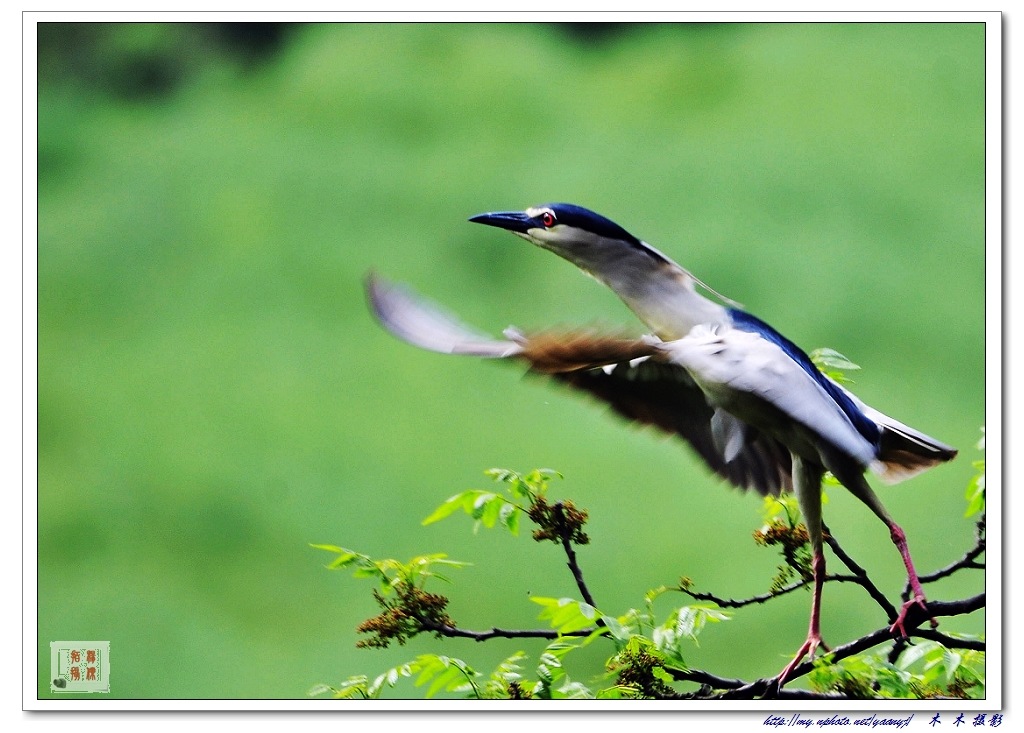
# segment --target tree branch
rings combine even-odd
[[[724,608],[739,608],[756,603],[761,604],[775,598],[811,584],[812,580],[801,580],[777,590],[739,600],[722,598],[710,593],[704,593],[691,591],[680,585],[679,590],[693,599],[700,601],[711,601]],[[825,577],[825,582],[849,582],[864,585],[859,578],[849,575],[833,575]]]
[[[541,629],[529,630],[492,628],[486,631],[474,631],[430,622],[423,619],[418,619],[423,631],[438,634],[445,637],[456,638],[467,638],[475,641],[482,642],[495,638],[536,638],[553,640],[563,636],[586,637],[596,629],[590,628],[563,633],[553,629]]]
[[[571,543],[571,530],[565,522],[564,505],[560,502],[554,506],[557,530],[564,550],[567,557],[567,564],[573,575],[574,579],[584,601],[592,607],[597,607],[583,577],[582,571],[578,564],[576,554]],[[599,620],[598,625],[604,625]]]
[[[916,605],[908,607],[903,626],[910,638],[895,638],[889,624],[838,647],[824,655],[832,664],[890,642],[887,658],[893,664],[913,637],[933,641],[951,649],[986,650],[986,642],[974,639],[960,639],[929,628],[918,628],[933,617],[968,614],[984,608],[987,596],[983,593],[956,601],[929,601],[925,609]],[[704,670],[678,668],[666,665],[665,669],[675,681],[695,683],[700,689],[690,692],[677,692],[666,687],[648,694],[679,699],[802,699],[841,700],[850,698],[846,694],[781,688],[777,677],[749,681],[720,677]],[[534,533],[535,539],[549,539],[560,542],[576,585],[584,602],[595,608],[596,604],[584,578],[573,543],[586,543],[586,536],[580,530],[587,514],[567,504],[548,505],[546,521],[541,523],[531,514],[531,519],[541,524],[543,538]],[[447,618],[433,618],[414,608],[404,607],[420,629],[411,635],[422,632],[433,633],[440,637],[471,639],[480,643],[497,638],[555,640],[562,637],[587,637],[605,625],[600,619],[591,627],[562,634],[557,629],[505,629],[496,627],[486,630],[460,629]],[[845,582],[860,585],[883,611],[890,622],[897,617],[897,611],[870,578],[866,570],[845,551],[827,527],[823,525],[823,537],[837,558],[852,574],[826,576],[823,582]],[[691,591],[684,579],[676,589],[695,600],[713,602],[723,608],[736,608],[763,603],[809,585],[810,579],[801,579],[777,590],[741,599],[722,598],[714,594]],[[933,582],[966,568],[985,568],[976,559],[985,552],[985,518],[984,514],[976,524],[975,545],[958,560],[928,575],[919,576],[922,582]],[[788,672],[787,682],[805,676],[814,669],[814,659],[808,658]]]
[[[985,569],[984,563],[975,562],[976,558],[985,552],[986,547],[985,528],[986,521],[984,514],[976,523],[975,538],[975,546],[966,552],[963,557],[947,566],[929,574],[918,576],[921,584],[933,582],[951,575],[961,569]],[[909,581],[904,586],[901,596],[904,600],[909,599],[911,591]]]
[[[897,618],[897,611],[884,595],[870,579],[866,570],[852,559],[840,545],[828,527],[823,524],[824,534],[824,540],[838,558],[858,579],[859,584],[863,587],[869,595],[882,609],[890,623]]]
[[[933,601],[928,603],[928,613],[915,607],[908,614],[906,627],[910,636],[936,641],[950,648],[960,648],[985,651],[986,643],[981,641],[951,637],[928,628],[919,630],[916,626],[928,620],[928,616],[952,616],[970,613],[985,607],[985,593],[952,602]],[[777,678],[764,678],[750,682],[734,679],[721,678],[701,670],[668,669],[676,681],[691,681],[724,691],[713,695],[708,695],[706,699],[751,699],[761,697],[788,697],[786,690],[777,690]],[[836,648],[827,655],[833,662],[858,654],[893,638],[892,632],[886,626]],[[789,675],[788,682],[805,675],[813,669],[813,659],[799,664]]]
[[[781,690],[772,695],[771,686],[777,682],[774,678],[764,678],[750,682],[720,677],[702,670],[671,668],[667,669],[676,681],[694,682],[724,692],[700,696],[704,699],[752,699],[758,697],[776,697],[780,699],[845,699],[842,695],[821,694],[799,690]],[[986,642],[970,639],[960,639],[946,635],[929,628],[921,629],[916,627],[932,616],[950,616],[967,614],[983,608],[985,604],[985,593],[957,601],[929,601],[927,613],[915,608],[908,613],[906,627],[910,636],[939,642],[949,648],[960,648],[985,651]],[[473,631],[419,620],[424,631],[452,638],[466,638],[481,642],[494,638],[536,638],[553,640],[562,636],[586,637],[596,629],[589,628],[563,634],[551,629],[520,630],[495,628],[485,631]],[[890,627],[886,626],[834,649],[829,655],[833,661],[838,661],[893,639]],[[795,667],[788,680],[804,676],[813,669],[813,661],[807,661]]]

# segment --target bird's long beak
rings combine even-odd
[[[504,229],[517,233],[525,234],[530,229],[539,226],[537,222],[525,212],[491,212],[474,216],[469,219],[470,222],[479,223]]]

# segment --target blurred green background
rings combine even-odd
[[[323,569],[330,557],[308,543],[336,543],[381,558],[441,552],[476,564],[456,573],[449,611],[464,628],[539,627],[531,595],[576,595],[558,548],[492,531],[474,535],[465,516],[422,528],[420,521],[453,492],[489,486],[484,469],[552,467],[566,474],[553,490],[589,510],[591,543],[578,554],[599,607],[617,613],[641,605],[644,591],[688,574],[700,589],[737,598],[766,591],[779,558],[750,539],[760,522],[761,500],[719,485],[683,445],[613,419],[598,404],[508,367],[426,353],[401,344],[375,325],[365,307],[361,281],[369,269],[410,284],[484,329],[581,324],[642,330],[616,298],[566,263],[503,232],[465,223],[471,214],[553,201],[577,202],[611,217],[806,347],[834,347],[862,365],[853,389],[870,404],[961,449],[959,460],[880,494],[905,529],[922,573],[952,562],[973,543],[963,498],[984,417],[984,27],[979,24],[771,24],[685,25],[339,24],[335,25],[49,24],[39,25],[38,455],[39,696],[49,697],[48,643],[62,638],[111,641],[113,698],[302,698],[313,684],[378,672],[427,650],[461,657],[483,671],[517,648],[536,655],[541,643],[419,639],[386,651],[355,649],[357,623],[376,613],[368,582]],[[805,637],[810,595],[801,591],[707,630],[687,661],[721,675],[752,678],[777,672]],[[904,571],[883,525],[844,491],[832,489],[825,517],[837,536],[891,597],[902,587]],[[862,591],[830,584],[823,600],[823,636],[834,645],[885,623]],[[978,573],[930,587],[932,598],[950,599],[981,590]],[[981,616],[943,620],[944,631],[983,632]],[[598,673],[610,649],[595,645],[579,657]],[[662,614],[685,599],[672,595],[657,607]]]

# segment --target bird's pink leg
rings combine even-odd
[[[895,621],[890,628],[891,633],[898,634],[900,638],[907,638],[904,624],[908,611],[915,605],[927,612],[926,598],[914,567],[903,530],[894,522],[888,521],[892,540],[900,553],[907,571],[909,584],[914,597],[904,603]],[[932,628],[938,627],[938,622],[933,618],[929,617]]]
[[[780,689],[789,676],[806,655],[812,657],[819,646],[830,652],[829,648],[823,641],[820,634],[820,604],[825,571],[825,559],[820,550],[813,551],[812,566],[814,581],[812,596],[812,606],[808,636],[797,652],[793,660],[782,670],[777,679]]]

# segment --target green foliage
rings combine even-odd
[[[600,614],[593,606],[570,598],[550,598],[531,596],[530,600],[542,606],[539,618],[549,622],[550,626],[561,634],[570,634],[593,626],[600,618]]]
[[[310,696],[329,695],[337,699],[355,698],[378,699],[387,688],[394,688],[401,680],[415,678],[415,687],[426,687],[424,696],[430,698],[440,693],[475,699],[569,699],[592,698],[602,696],[601,692],[596,693],[584,684],[570,679],[563,663],[564,657],[582,645],[578,641],[556,640],[548,645],[539,655],[534,672],[535,679],[530,679],[524,672],[528,656],[519,650],[501,661],[486,678],[463,660],[447,656],[431,654],[420,654],[415,660],[392,667],[371,680],[364,675],[355,675],[335,685],[317,684],[308,691]]]
[[[965,492],[965,497],[968,503],[965,513],[966,518],[985,511],[985,460],[981,459],[971,462],[976,472],[969,483]],[[984,432],[976,447],[982,452],[985,448]]]
[[[835,664],[829,664],[827,656],[818,659],[809,677],[812,688],[821,692],[838,692],[855,699],[871,699],[879,696],[897,698],[920,697],[920,688],[916,686],[912,675],[887,661],[883,656],[874,654],[863,654],[846,658]]]
[[[667,691],[672,678],[661,666],[667,660],[682,666],[685,643],[694,643],[707,624],[729,619],[730,614],[705,602],[673,610],[664,623],[655,626],[653,602],[670,589],[664,586],[645,594],[645,610],[630,609],[618,618],[603,614],[590,604],[575,599],[531,596],[530,600],[541,607],[538,617],[559,635],[540,653],[532,683],[522,673],[525,654],[518,652],[502,661],[486,680],[461,660],[435,655],[422,655],[414,661],[389,669],[372,680],[364,675],[355,675],[336,685],[317,684],[310,695],[330,694],[338,698],[378,698],[385,686],[393,688],[400,679],[415,676],[417,686],[431,682],[425,696],[430,697],[439,692],[466,693],[475,698],[554,699],[572,698],[649,697]],[[421,555],[405,563],[390,559],[379,560],[340,546],[321,543],[312,547],[336,554],[327,569],[352,569],[354,577],[378,580],[373,596],[384,612],[359,624],[358,632],[373,634],[357,646],[386,647],[392,640],[401,643],[424,630],[439,633],[455,625],[443,612],[448,599],[425,592],[424,586],[431,578],[448,579],[430,569],[435,565],[460,567],[467,564],[450,560],[443,554]],[[588,541],[571,520],[574,512],[586,518],[567,501],[548,504],[545,498],[550,478],[560,474],[543,469],[524,474],[494,468],[486,474],[507,485],[507,492],[515,499],[528,499],[532,505],[525,510],[508,498],[490,492],[470,491],[455,495],[441,505],[424,523],[434,522],[461,509],[477,521],[474,527],[495,525],[482,521],[481,507],[491,505],[514,506],[542,528],[533,534],[539,542],[557,525],[558,536],[572,544]],[[614,639],[618,652],[607,668],[618,679],[614,685],[594,691],[582,682],[570,679],[564,665],[565,656],[605,635]]]
[[[529,658],[523,651],[517,651],[500,662],[488,677],[478,688],[482,697],[486,699],[500,699],[504,698],[519,699],[526,699],[532,696],[532,692],[524,688],[523,682],[524,678],[522,662]]]
[[[854,382],[846,376],[845,372],[859,370],[860,366],[854,363],[834,349],[823,347],[811,351],[809,355],[812,361],[819,370],[838,384],[848,383]]]
[[[358,632],[371,635],[356,644],[360,647],[386,648],[392,640],[404,645],[406,640],[425,630],[440,633],[439,629],[450,628],[455,622],[444,612],[449,600],[445,596],[426,592],[423,585],[431,578],[452,582],[446,577],[432,570],[432,566],[463,567],[469,563],[450,560],[442,553],[418,556],[405,563],[392,559],[375,560],[366,555],[334,545],[316,544],[312,547],[338,555],[326,568],[333,570],[353,568],[353,576],[359,578],[375,578],[379,584],[373,591],[373,597],[382,610],[380,614],[364,621],[357,628]]]
[[[754,541],[761,546],[779,546],[785,563],[777,567],[778,572],[771,582],[771,590],[776,593],[797,578],[807,581],[813,577],[811,564],[812,554],[806,526],[800,521],[801,515],[798,502],[793,494],[783,494],[777,497],[765,496],[763,504],[764,525],[753,533]]]
[[[686,656],[707,626],[731,619],[732,613],[711,602],[699,602],[672,609],[662,623],[656,623],[655,603],[672,590],[693,594],[691,579],[681,578],[677,587],[660,586],[645,593],[643,608],[631,608],[617,617],[602,612],[589,603],[567,597],[530,596],[540,608],[538,616],[555,634],[538,656],[532,677],[525,672],[528,656],[521,650],[503,659],[487,677],[475,671],[466,661],[430,653],[390,669],[373,679],[357,674],[336,685],[317,684],[309,694],[329,694],[339,698],[376,698],[404,678],[415,678],[416,687],[426,686],[426,698],[442,693],[479,699],[676,698],[687,696],[675,688],[687,669]],[[808,680],[814,690],[860,698],[924,698],[940,696],[977,697],[984,695],[984,653],[968,649],[950,649],[927,640],[908,647],[894,664],[880,651],[833,660],[833,653],[817,660]],[[445,579],[430,568],[435,565],[463,566],[440,554],[419,556],[406,563],[374,559],[336,545],[314,545],[336,555],[328,569],[352,568],[354,576],[378,580],[374,595],[384,612],[360,624],[358,631],[374,635],[357,645],[386,647],[393,639],[401,643],[425,630],[441,636],[457,631],[454,622],[443,613],[448,599],[425,592],[424,585],[433,578]],[[539,525],[551,522],[552,509],[572,505],[566,501],[548,505],[545,496],[553,471],[535,471],[525,474],[494,468],[486,474],[506,485],[506,495],[473,490],[453,496],[429,517],[427,524],[462,510],[480,525],[492,527],[498,523],[485,521],[489,506],[513,506]],[[797,572],[810,576],[806,531],[794,496],[766,497],[763,508],[764,526],[754,534],[760,545],[780,544],[786,561],[772,587],[775,593]],[[610,640],[615,648],[603,674],[586,683],[570,678],[566,662],[571,653],[600,639]],[[580,541],[562,520],[556,536],[564,542],[577,583],[584,583],[569,546]],[[543,633],[505,631],[501,635],[543,636]],[[515,502],[529,500],[529,509]]]
[[[497,482],[505,484],[507,496],[489,491],[471,489],[450,497],[422,522],[425,526],[446,518],[460,509],[475,520],[474,533],[481,525],[491,529],[498,522],[514,535],[518,534],[520,514],[531,510],[518,504],[518,500],[526,500],[531,507],[544,498],[551,478],[561,478],[561,473],[548,469],[536,469],[524,475],[505,469],[490,469],[484,473]]]
[[[536,672],[539,681],[534,685],[532,695],[539,699],[550,699],[592,697],[589,689],[581,683],[572,682],[569,678],[563,660],[571,652],[581,647],[583,643],[576,641],[564,639],[558,639],[547,646],[539,657]]]
[[[310,696],[330,695],[338,699],[354,698],[379,699],[385,687],[394,688],[401,679],[415,677],[415,687],[429,686],[425,691],[425,697],[430,698],[440,692],[471,693],[470,697],[481,698],[482,694],[477,685],[478,673],[462,660],[442,655],[424,654],[418,656],[415,660],[386,670],[371,681],[364,675],[352,676],[337,685],[316,684],[309,692]]]
[[[664,624],[654,629],[652,639],[658,650],[680,663],[683,663],[683,649],[682,642],[687,641],[699,646],[698,636],[708,623],[717,623],[731,619],[731,613],[711,604],[694,604],[674,610]]]
[[[672,685],[674,678],[666,669],[667,661],[664,655],[652,640],[635,635],[618,653],[609,660],[608,669],[616,678],[616,691],[622,697],[651,699],[679,697]]]
[[[921,670],[917,675],[928,689],[939,689],[943,694],[959,697],[984,697],[984,653],[969,649],[952,650],[935,641],[924,641],[911,646],[901,655],[897,666],[902,670]]]
[[[461,509],[475,520],[474,532],[482,525],[491,529],[499,520],[513,535],[518,534],[519,516],[521,508],[513,502],[498,494],[480,490],[467,490],[451,497],[421,523],[426,525],[436,522]]]
[[[507,469],[489,469],[485,474],[506,485],[507,496],[483,490],[468,490],[450,497],[422,522],[426,526],[451,515],[460,509],[475,520],[474,533],[482,526],[490,528],[499,523],[514,535],[518,534],[520,515],[525,512],[539,528],[532,535],[536,541],[549,540],[555,542],[566,540],[576,544],[587,544],[590,538],[581,530],[587,519],[587,511],[579,510],[571,501],[561,501],[551,504],[546,497],[550,479],[563,477],[558,472],[548,469],[536,469],[524,475]],[[528,500],[528,507],[521,506],[516,500]]]
[[[439,565],[444,567],[461,568],[471,564],[448,559],[445,553],[436,553],[417,556],[404,563],[394,559],[375,560],[366,555],[331,544],[310,544],[313,548],[323,550],[338,555],[326,567],[331,570],[353,568],[353,577],[360,578],[372,577],[379,581],[381,591],[387,594],[404,585],[422,589],[428,578],[437,578],[451,583],[449,578],[436,572],[432,568]]]
[[[922,699],[939,697],[984,698],[984,653],[967,649],[953,650],[933,641],[919,641],[905,650],[893,664],[880,654],[862,654],[849,657],[833,664],[828,655],[817,660],[809,678],[813,688],[822,692],[839,692],[853,698],[915,698]]]

